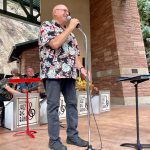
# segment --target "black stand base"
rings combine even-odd
[[[96,150],[92,148],[92,145],[88,145],[87,149],[85,150]]]
[[[140,144],[139,142],[139,144],[126,143],[119,145],[122,146],[134,148],[137,150],[142,150],[144,148],[150,148],[150,144]]]

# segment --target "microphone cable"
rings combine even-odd
[[[91,101],[92,99],[95,95],[91,95],[93,96],[90,95],[90,105],[92,115],[95,123],[98,134],[100,145],[100,149],[96,149],[98,150],[102,150],[103,148],[102,137],[101,136],[100,129],[99,129],[97,121],[95,115],[93,111],[93,106]]]

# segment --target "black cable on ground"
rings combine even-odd
[[[99,140],[100,144],[100,149],[97,150],[102,150],[103,146],[102,141],[101,134],[96,120],[95,115],[93,112],[93,107],[91,101],[94,96],[90,96],[90,104],[91,112],[93,116],[94,120],[98,133]]]

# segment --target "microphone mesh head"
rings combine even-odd
[[[67,20],[71,20],[73,18],[71,16],[67,16]]]

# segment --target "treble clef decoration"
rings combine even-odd
[[[32,109],[32,102],[29,102],[29,112],[28,110],[29,114],[29,120],[30,120],[34,117],[36,112],[35,109]]]
[[[63,103],[63,100],[60,100],[60,108],[59,115],[61,115],[65,113],[66,107]]]

